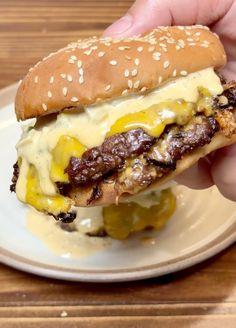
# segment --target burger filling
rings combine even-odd
[[[101,183],[113,184],[118,197],[125,193],[137,193],[171,172],[175,170],[177,161],[197,149],[209,143],[215,134],[220,131],[229,137],[236,132],[235,114],[236,100],[236,83],[223,84],[213,70],[209,68],[168,83],[161,88],[152,91],[147,94],[119,99],[102,104],[85,108],[83,112],[66,111],[56,116],[39,118],[35,124],[25,128],[21,139],[17,146],[18,160],[14,168],[14,175],[11,190],[16,192],[19,199],[40,211],[49,213],[63,221],[72,221],[76,216],[71,210],[73,204],[72,199],[76,190],[76,195],[81,194],[87,201],[77,200],[83,206],[94,205],[102,195]]]

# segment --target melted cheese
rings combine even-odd
[[[32,128],[32,125],[25,127],[20,141],[17,146],[18,158],[22,158],[22,163],[20,171],[20,176],[17,183],[16,190],[18,196],[20,200],[25,201],[27,175],[29,164],[33,164],[38,173],[41,188],[43,193],[47,195],[54,195],[56,192],[56,187],[50,177],[50,172],[52,160],[52,152],[61,136],[65,135],[73,137],[79,140],[82,145],[89,148],[99,145],[104,141],[106,135],[114,123],[121,117],[132,113],[139,112],[145,109],[161,102],[179,99],[192,102],[196,102],[198,97],[198,86],[206,87],[213,95],[221,94],[223,90],[219,79],[212,68],[208,68],[170,82],[159,88],[155,89],[147,95],[134,95],[121,98],[101,104],[86,107],[83,112],[60,113],[56,119],[46,122],[42,127]]]
[[[30,209],[27,215],[27,220],[26,224],[28,229],[31,233],[39,238],[47,246],[50,251],[59,256],[66,258],[76,258],[93,255],[100,251],[102,251],[111,246],[111,240],[108,238],[93,237],[89,237],[85,235],[79,231],[75,231],[69,232],[61,229],[57,222],[50,217],[36,211],[32,209]]]

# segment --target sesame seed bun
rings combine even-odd
[[[229,138],[225,136],[221,133],[217,133],[212,139],[210,143],[196,150],[190,154],[183,156],[183,158],[177,162],[177,165],[175,171],[160,179],[149,186],[149,187],[139,193],[156,190],[167,183],[167,182],[172,180],[178,175],[196,163],[199,159],[220,148],[227,146],[236,142],[236,135],[234,135]],[[115,182],[111,183],[101,182],[99,187],[103,195],[97,200],[92,201],[89,206],[97,206],[104,205],[121,202],[123,201],[132,200],[132,196],[136,193],[130,194],[120,191],[120,195],[121,196],[117,197]],[[92,190],[89,187],[88,189],[80,190],[74,189],[70,195],[74,202],[76,206],[84,207],[88,207],[88,200],[90,199]]]
[[[53,54],[45,58],[29,71],[19,87],[17,94],[15,107],[17,118],[23,120],[59,112],[71,107],[76,108],[97,103],[132,94],[143,93],[157,87],[170,80],[210,67],[217,69],[225,65],[226,57],[223,47],[217,36],[205,27],[198,26],[177,27],[160,27],[143,36],[123,39],[98,38],[94,37],[89,39],[73,43]]]

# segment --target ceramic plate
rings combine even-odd
[[[178,207],[176,212],[164,229],[156,235],[155,243],[144,245],[140,242],[140,235],[135,236],[124,242],[114,242],[108,247],[91,255],[74,258],[68,258],[59,256],[50,251],[43,242],[26,229],[26,208],[16,200],[15,195],[8,192],[12,173],[12,166],[16,159],[15,145],[20,136],[21,130],[15,119],[13,102],[17,86],[15,85],[0,91],[0,161],[1,165],[0,176],[0,199],[1,203],[0,212],[0,261],[15,268],[40,275],[55,278],[78,281],[103,282],[134,280],[157,276],[176,271],[198,263],[214,255],[236,241],[236,204],[225,199],[213,188],[203,191],[193,191],[182,187],[177,193]]]

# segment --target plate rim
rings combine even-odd
[[[49,278],[66,280],[71,281],[111,283],[112,282],[117,282],[132,281],[156,277],[182,270],[199,263],[219,253],[236,242],[236,219],[232,224],[225,229],[222,233],[206,243],[206,244],[187,254],[180,256],[175,259],[157,264],[149,265],[137,268],[129,269],[101,270],[81,270],[65,268],[58,266],[52,266],[39,262],[30,260],[22,256],[17,255],[0,246],[0,262],[16,269],[40,276]],[[18,82],[0,90],[1,102],[2,104],[0,109],[5,106],[14,102],[14,96],[18,86]]]
[[[132,269],[108,270],[84,270],[68,269],[58,266],[52,266],[39,262],[26,259],[2,248],[0,248],[0,262],[1,262],[7,265],[26,272],[35,274],[39,276],[70,281],[93,282],[99,282],[104,283],[132,281],[156,277],[182,270],[197,264],[219,253],[236,242],[236,220],[220,235],[198,249],[188,254],[160,264],[155,264]]]

